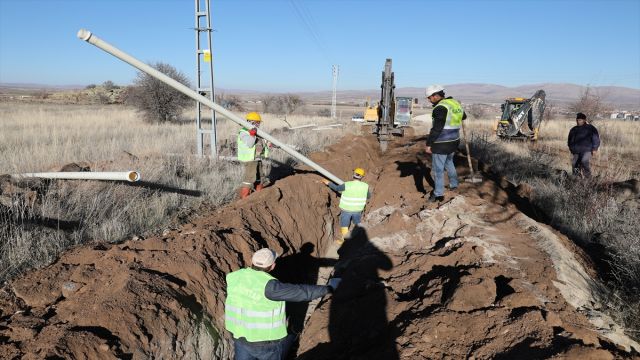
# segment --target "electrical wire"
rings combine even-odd
[[[293,9],[295,13],[302,23],[307,32],[311,39],[316,45],[326,60],[331,64],[335,63],[332,59],[328,50],[319,32],[316,30],[317,26],[313,17],[311,13],[306,6],[302,3],[295,0],[290,0],[289,3]]]

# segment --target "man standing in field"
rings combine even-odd
[[[600,145],[600,138],[597,130],[593,125],[586,123],[586,115],[582,113],[577,113],[576,120],[577,125],[570,130],[568,137],[568,146],[572,154],[572,169],[574,175],[588,178],[591,177],[590,161],[592,156],[596,154]]]
[[[264,176],[262,166],[262,158],[267,158],[269,154],[269,148],[271,144],[265,140],[257,137],[257,129],[261,123],[261,116],[256,112],[251,112],[246,115],[246,120],[252,125],[251,129],[242,128],[239,131],[237,139],[237,155],[238,159],[244,166],[244,175],[239,194],[241,199],[248,197],[253,189],[260,191],[264,186],[268,185],[268,179]]]
[[[426,88],[426,98],[434,105],[432,113],[432,127],[426,141],[426,154],[432,154],[432,164],[434,176],[435,187],[429,198],[430,202],[439,202],[444,200],[444,172],[446,169],[449,179],[449,186],[451,190],[455,190],[458,186],[458,180],[453,158],[454,154],[458,147],[460,139],[459,133],[462,122],[466,118],[466,114],[458,101],[450,97],[445,97],[444,88],[440,85],[432,85]]]

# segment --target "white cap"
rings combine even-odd
[[[277,257],[277,253],[268,248],[262,248],[254,253],[252,257],[252,264],[261,268],[267,268],[274,264]]]
[[[428,97],[438,92],[443,91],[445,90],[443,86],[441,85],[435,84],[427,87],[425,93],[427,97]]]

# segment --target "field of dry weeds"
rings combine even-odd
[[[238,163],[196,157],[196,140],[194,122],[169,123],[158,125],[145,124],[133,109],[117,105],[72,105],[0,102],[0,115],[3,130],[0,134],[0,174],[14,174],[28,172],[56,171],[68,164],[94,171],[115,171],[136,170],[142,174],[142,182],[135,186],[121,183],[89,181],[40,181],[20,187],[3,182],[4,197],[0,191],[0,282],[28,269],[48,264],[67,248],[86,242],[113,242],[164,230],[197,210],[199,206],[218,206],[233,199],[242,174]],[[283,117],[265,114],[264,128],[275,132],[280,140],[293,145],[303,153],[319,150],[338,140],[342,133],[358,130],[349,124],[336,130],[322,131],[305,130],[285,131],[285,127],[309,124],[326,124],[332,122],[330,118],[302,116]],[[220,155],[233,156],[238,125],[223,118],[218,123]],[[275,150],[273,154],[272,173],[276,178],[290,172],[295,161],[284,152]],[[183,118],[192,119],[196,115],[187,112]]]

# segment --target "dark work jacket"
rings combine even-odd
[[[435,142],[445,126],[448,110],[443,106],[438,106],[434,104],[434,108],[432,114],[432,127],[426,141],[427,146],[431,146],[432,153],[439,154],[450,154],[458,150],[459,140],[455,141],[440,143]],[[463,120],[467,118],[466,113],[463,113]],[[447,97],[448,99],[452,97]]]
[[[600,145],[600,138],[597,129],[591,124],[586,123],[582,126],[574,126],[570,131],[568,137],[568,146],[572,154],[577,154],[594,151],[598,149]]]
[[[268,281],[265,287],[265,297],[273,301],[283,301],[296,302],[309,301],[323,296],[330,292],[330,286],[318,285],[295,284],[283,283],[274,279]]]

